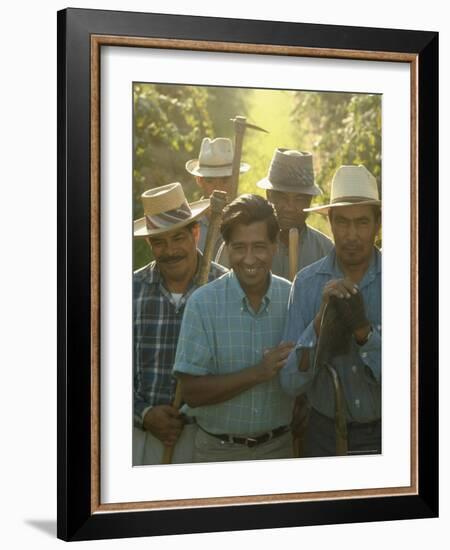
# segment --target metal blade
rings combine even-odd
[[[270,132],[266,130],[261,127],[251,124],[242,120],[242,117],[238,117],[229,119],[233,122],[245,127],[246,129],[248,128],[263,132],[269,134]]]

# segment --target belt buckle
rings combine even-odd
[[[247,437],[245,443],[249,448],[255,447],[258,443],[258,440],[255,438]]]

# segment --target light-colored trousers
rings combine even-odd
[[[160,440],[155,437],[149,432],[133,427],[133,466],[161,464],[164,450],[164,447]],[[194,443],[195,435],[198,429],[196,424],[186,424],[183,429],[179,438],[175,446],[172,462],[173,464],[192,463],[193,461]]]
[[[280,436],[259,445],[252,447],[240,444],[224,442],[206,433],[202,430],[198,429],[195,439],[194,458],[194,462],[217,462],[243,460],[255,460],[270,459],[293,458],[293,452],[292,435],[290,431]]]

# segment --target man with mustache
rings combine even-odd
[[[170,184],[145,191],[142,196],[144,217],[134,222],[134,236],[147,239],[155,260],[133,274],[134,401],[133,465],[160,464],[164,446],[172,446],[176,444],[173,462],[191,462],[194,425],[172,405],[177,381],[171,376],[181,322],[186,303],[196,287],[195,278],[200,262],[201,254],[197,249],[199,234],[198,218],[204,214],[209,206],[209,199],[187,204],[180,182]],[[226,272],[221,266],[211,263],[208,280],[212,280]]]
[[[278,374],[292,348],[292,343],[281,341],[290,287],[290,282],[270,272],[279,227],[272,206],[262,197],[255,195],[242,195],[224,208],[220,231],[226,244],[232,270],[222,277],[198,289],[191,297],[185,311],[173,370],[180,382],[183,397],[197,421],[198,429],[195,439],[194,462],[203,462],[281,458],[292,457],[292,440],[289,426],[292,413],[292,401],[281,390]]]
[[[282,387],[290,395],[307,395],[312,407],[305,436],[305,457],[336,455],[335,396],[327,363],[337,374],[342,389],[347,437],[348,454],[369,454],[381,452],[381,253],[375,246],[375,240],[381,224],[381,207],[376,179],[363,165],[355,166],[340,166],[332,180],[330,204],[307,209],[328,214],[335,245],[327,256],[302,270],[297,276],[291,292],[287,323],[283,338],[295,341],[296,346],[281,374]],[[336,331],[343,335],[342,326],[349,336],[347,349],[341,342],[329,341],[335,352],[320,349],[319,361],[315,361],[318,343],[323,329],[324,310],[332,307],[338,313]],[[321,360],[326,355],[327,361]]]

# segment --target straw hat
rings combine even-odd
[[[270,166],[267,177],[257,182],[257,186],[263,189],[312,195],[313,196],[321,194],[321,190],[315,183],[314,178],[312,154],[308,152],[303,152],[281,148],[275,150]]]
[[[337,170],[332,180],[331,187],[330,204],[317,206],[303,209],[306,213],[316,211],[323,214],[327,214],[330,208],[341,206],[360,205],[381,205],[376,178],[362,165],[344,165]]]
[[[144,209],[144,217],[134,221],[134,237],[147,237],[182,228],[198,218],[207,210],[210,204],[209,199],[202,200],[189,204],[185,197],[181,184],[176,182],[146,191],[141,195]]]
[[[186,170],[193,175],[205,177],[224,177],[232,175],[233,152],[233,148],[230,138],[219,138],[214,139],[204,138],[202,142],[198,159],[192,159],[187,162],[185,166]],[[247,172],[250,167],[247,163],[240,163],[240,173]]]

